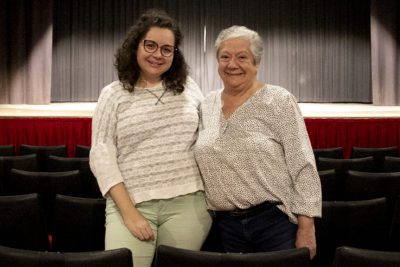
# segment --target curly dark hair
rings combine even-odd
[[[172,18],[163,10],[151,9],[141,15],[134,25],[129,30],[124,41],[117,51],[115,64],[114,64],[117,70],[119,79],[122,83],[124,88],[130,92],[133,92],[134,87],[140,76],[140,68],[137,61],[137,54],[138,46],[150,29],[152,27],[156,27],[170,29],[173,33],[175,37],[175,45],[176,49],[173,58],[172,64],[169,70],[161,75],[163,84],[166,89],[175,93],[180,93],[184,91],[184,86],[188,73],[188,67],[182,53],[179,49],[182,39],[182,35],[180,30],[176,21]]]

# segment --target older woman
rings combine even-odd
[[[222,31],[216,41],[218,71],[224,85],[222,90],[213,92],[202,104],[202,122],[195,150],[195,154],[204,181],[208,208],[214,212],[216,223],[220,232],[224,248],[229,252],[249,252],[270,251],[301,247],[309,247],[310,257],[314,257],[316,249],[314,218],[321,216],[321,194],[320,183],[311,146],[303,119],[294,96],[283,88],[263,83],[256,78],[263,50],[262,40],[256,32],[242,26],[233,26]]]

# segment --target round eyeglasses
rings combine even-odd
[[[144,50],[149,53],[153,53],[156,52],[159,47],[158,43],[154,42],[156,41],[148,40],[144,40],[143,43]],[[163,45],[161,46],[160,47],[160,53],[165,57],[169,57],[173,55],[176,49],[174,46],[170,45]]]

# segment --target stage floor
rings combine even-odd
[[[303,115],[306,118],[400,118],[400,106],[375,106],[371,104],[330,104],[308,103],[300,103],[299,105]],[[0,117],[6,118],[9,117],[92,117],[96,102],[80,102],[78,103],[54,103],[47,105],[10,105],[6,104],[0,105]]]

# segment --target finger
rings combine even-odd
[[[143,234],[139,231],[132,233],[135,237],[141,241],[145,240],[144,239],[144,238]]]
[[[152,240],[153,242],[154,238],[155,240],[154,233],[149,225],[145,228],[147,236],[147,240]]]

